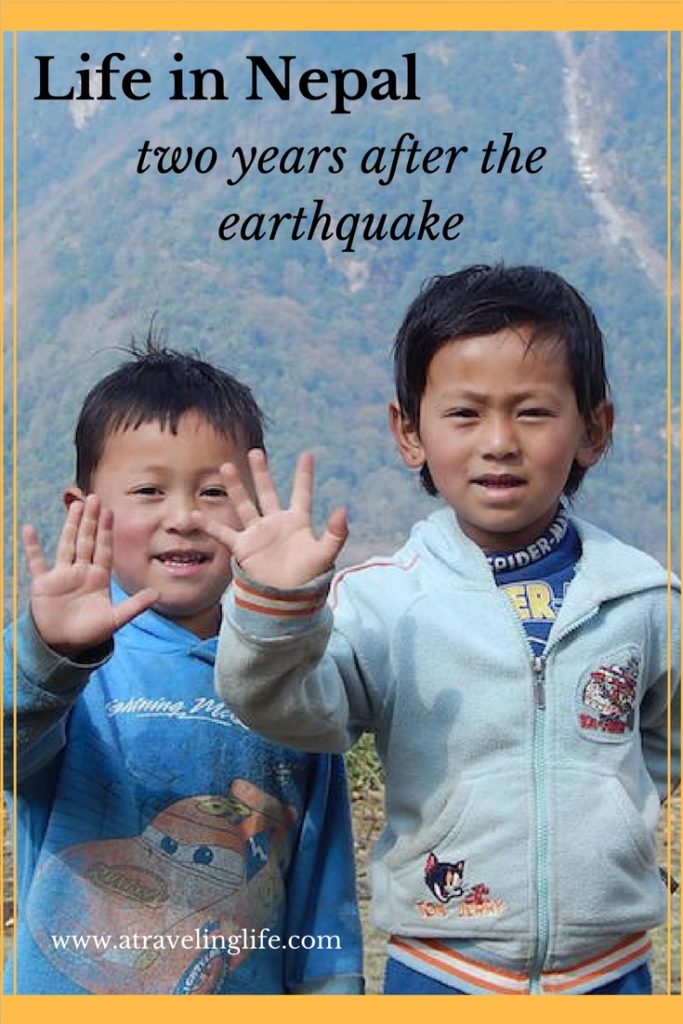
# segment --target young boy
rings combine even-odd
[[[250,733],[212,692],[221,596],[231,577],[226,550],[195,526],[191,513],[200,509],[222,524],[235,522],[218,468],[229,459],[251,489],[245,451],[262,447],[262,417],[249,389],[219,369],[187,355],[160,348],[150,337],[145,348],[94,387],[84,402],[76,432],[77,483],[64,494],[68,510],[53,569],[48,566],[32,526],[23,531],[31,578],[30,610],[17,624],[17,866],[19,878],[19,925],[16,956],[17,990],[22,993],[240,994],[361,991],[361,945],[354,885],[353,854],[344,771],[340,758],[284,750]],[[6,659],[6,771],[12,788],[12,648]],[[13,967],[9,965],[5,989],[14,990]]]
[[[672,775],[678,774],[678,684],[667,673],[667,573],[649,557],[568,514],[561,495],[572,496],[586,470],[598,461],[609,442],[612,424],[599,327],[582,297],[561,278],[543,269],[476,266],[432,282],[409,309],[395,343],[397,399],[391,406],[391,424],[403,459],[447,505],[416,526],[398,554],[340,572],[326,607],[331,565],[346,538],[344,513],[334,511],[320,540],[310,532],[311,459],[304,455],[297,468],[290,509],[281,510],[261,453],[250,454],[260,513],[233,467],[226,472],[229,493],[243,528],[209,528],[231,548],[238,569],[226,602],[217,663],[217,687],[244,721],[276,739],[311,750],[344,751],[364,729],[373,732],[386,774],[386,828],[375,849],[373,881],[374,921],[390,934],[387,993],[630,993],[650,991],[647,929],[663,921],[666,893],[656,864],[655,829],[659,805],[671,790],[667,759],[667,710],[670,705]]]

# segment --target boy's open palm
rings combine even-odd
[[[330,568],[346,540],[347,530],[345,511],[340,508],[332,512],[321,537],[315,535],[311,522],[313,475],[313,460],[311,454],[302,454],[297,463],[289,508],[281,507],[262,449],[253,449],[248,455],[258,507],[233,464],[229,463],[221,468],[240,530],[213,521],[201,513],[194,513],[195,522],[211,536],[227,546],[244,572],[262,584],[284,589],[302,586]]]
[[[75,501],[70,505],[58,544],[54,566],[50,568],[43,553],[36,530],[29,524],[23,528],[22,537],[31,578],[30,603],[35,624],[44,642],[58,653],[71,657],[108,641],[115,631],[153,604],[158,598],[157,591],[147,588],[113,606],[110,590],[112,563],[112,513],[102,510],[96,495],[90,495],[83,501]]]

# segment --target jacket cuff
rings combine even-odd
[[[30,609],[17,620],[17,659],[28,679],[43,689],[56,694],[63,694],[85,685],[93,670],[106,662],[113,652],[114,644],[112,640],[99,646],[82,652],[78,661],[72,660],[56,652],[45,643],[37,629],[32,613]]]
[[[232,567],[233,581],[224,598],[224,612],[242,633],[255,637],[274,638],[303,634],[320,625],[326,619],[326,599],[334,573],[332,569],[303,586],[285,590],[264,585],[248,576],[233,559]]]

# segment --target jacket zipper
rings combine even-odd
[[[537,893],[536,906],[537,927],[536,951],[530,977],[530,994],[538,994],[542,992],[540,978],[548,947],[549,937],[548,868],[548,836],[547,803],[545,796],[545,662],[542,656],[532,656],[534,712],[533,743],[534,806],[535,828],[536,876]]]
[[[548,809],[545,791],[546,777],[545,741],[546,677],[546,660],[549,649],[577,630],[598,612],[594,609],[555,637],[549,638],[543,656],[532,656],[532,668],[534,709],[533,762],[535,810],[537,897],[537,932],[536,951],[530,978],[530,994],[542,994],[541,976],[549,945],[549,927],[548,830]]]
[[[532,675],[532,703],[533,709],[532,732],[532,773],[534,808],[534,842],[536,877],[536,939],[534,955],[530,965],[530,994],[542,994],[540,978],[549,942],[549,921],[547,855],[547,809],[544,790],[545,782],[545,712],[546,704],[545,681],[545,656],[534,655],[526,630],[505,594],[498,588],[498,593],[512,620],[523,643],[526,654],[530,659]]]
[[[533,713],[533,766],[535,834],[536,894],[536,946],[530,974],[530,994],[543,994],[540,980],[548,949],[550,928],[549,919],[548,838],[548,812],[545,794],[545,752],[546,662],[549,649],[581,627],[598,612],[596,607],[577,620],[555,637],[549,637],[543,656],[531,654]],[[498,591],[512,617],[529,653],[530,641],[524,628],[506,596]]]

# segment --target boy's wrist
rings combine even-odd
[[[283,589],[265,585],[252,578],[233,560],[233,582],[225,597],[225,609],[230,618],[246,633],[257,636],[261,635],[269,637],[301,633],[316,627],[327,614],[326,600],[334,573],[333,568],[300,587]]]
[[[27,632],[30,642],[37,647],[41,655],[41,661],[56,663],[66,661],[78,668],[91,669],[105,662],[110,657],[114,647],[114,642],[111,638],[103,643],[85,648],[66,644],[53,645],[44,638],[35,620],[32,610],[29,604],[27,615]]]
[[[95,646],[86,648],[67,645],[52,646],[48,644],[45,645],[61,658],[79,666],[88,667],[96,666],[102,663],[113,651],[114,643],[113,638]]]

